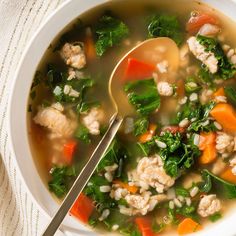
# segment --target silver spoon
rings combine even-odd
[[[128,58],[132,57],[145,62],[155,65],[164,60],[168,61],[168,72],[172,71],[174,72],[178,68],[179,60],[179,51],[177,46],[173,40],[164,37],[162,38],[158,38],[146,40],[128,52],[119,62],[112,73],[109,82],[109,93],[114,105],[116,111],[111,120],[109,127],[107,131],[101,140],[87,163],[76,179],[73,185],[56,213],[42,235],[45,236],[53,236],[57,230],[70,209],[77,198],[84,188],[102,157],[104,155],[116,134],[126,116],[134,114],[134,110],[128,102],[127,96],[124,94],[123,90],[122,77],[123,77]]]

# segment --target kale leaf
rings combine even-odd
[[[119,160],[118,154],[120,147],[120,146],[119,142],[115,139],[113,141],[100,162],[97,167],[97,172],[100,172],[105,169],[106,166],[111,166],[116,163],[118,164]]]
[[[101,213],[104,209],[108,209],[113,208],[116,206],[116,202],[109,196],[109,193],[105,193],[100,191],[100,186],[108,186],[111,184],[102,176],[100,176],[96,174],[91,177],[87,185],[84,190],[84,193],[88,196],[92,198],[96,203],[96,207],[97,211]]]
[[[226,86],[224,89],[226,95],[229,102],[234,106],[236,106],[236,89],[231,86],[233,85],[228,85],[230,86]]]
[[[121,143],[116,139],[115,138],[105,154],[100,162],[97,167],[97,172],[105,171],[104,170],[106,166],[111,166],[117,163],[118,167],[115,172],[114,177],[116,177],[125,180],[127,179],[127,174],[123,171],[126,161],[128,161],[129,156],[127,151]]]
[[[47,74],[47,78],[45,81],[47,86],[52,92],[54,96],[56,101],[65,103],[69,102],[74,104],[77,105],[77,109],[78,113],[86,112],[88,110],[93,106],[95,106],[98,104],[95,102],[85,102],[84,99],[86,92],[87,89],[93,87],[95,83],[95,81],[89,77],[80,78],[79,80],[77,79],[67,80],[68,76],[68,73],[60,70],[53,65],[54,64],[49,64],[48,67]],[[73,89],[77,92],[78,92],[78,96],[70,96],[69,92]],[[67,86],[68,94],[66,93],[65,92],[65,86]]]
[[[210,192],[212,188],[212,184],[211,177],[207,172],[203,171],[202,173],[202,177],[203,181],[199,183],[199,187],[200,191],[206,193]]]
[[[202,172],[203,178],[204,176],[205,182],[207,179],[209,185],[213,184],[218,188],[215,188],[225,195],[228,199],[232,199],[236,198],[236,185],[226,181],[219,177],[215,175],[206,169],[205,168]],[[207,190],[211,189],[212,188],[208,187]],[[211,184],[210,183],[211,180]]]
[[[127,83],[124,89],[127,94],[129,102],[135,107],[137,112],[144,116],[146,116],[155,111],[160,107],[160,97],[157,91],[156,86],[154,79],[150,79],[146,80],[141,80]]]
[[[146,132],[148,128],[149,124],[148,118],[144,117],[140,117],[142,118],[137,119],[134,124],[134,135],[137,136],[142,134]]]
[[[69,166],[59,167],[56,166],[52,168],[50,172],[52,178],[49,182],[48,184],[49,188],[50,191],[54,193],[57,197],[61,198],[62,197],[68,192],[71,185],[76,176],[76,172],[74,166],[70,167]]]
[[[185,89],[186,93],[190,94],[194,92],[198,92],[200,91],[202,87],[201,86],[196,83],[198,82],[196,82],[194,77],[190,77],[188,78],[187,79],[185,85]]]
[[[78,103],[79,105],[78,110],[80,110],[80,106],[81,106],[84,95],[84,91],[85,92],[87,88],[91,88],[94,84],[94,80],[93,80],[90,78],[82,78],[78,80],[72,80],[60,83],[54,88],[53,92],[55,99],[59,102],[69,102]],[[65,94],[64,89],[65,91],[65,86],[69,86],[69,88],[74,90],[78,92],[79,94],[79,96],[78,97],[70,96],[69,94]]]
[[[129,30],[125,23],[120,20],[109,15],[103,15],[99,20],[95,30],[97,38],[96,45],[95,44],[97,54],[98,56],[102,56],[107,50],[109,48],[115,45],[118,45],[121,41],[123,39],[128,36],[129,32]]]
[[[200,68],[200,69],[198,73],[198,77],[200,81],[204,84],[208,84],[207,85],[212,87],[213,86],[214,76],[214,75],[209,72],[207,68],[204,67]]]
[[[199,103],[187,103],[183,106],[181,111],[178,112],[176,117],[172,122],[175,124],[179,124],[182,120],[186,118],[190,121],[193,120],[190,125],[187,129],[187,131],[192,132],[196,132],[205,131],[203,132],[215,131],[217,130],[214,124],[214,122],[208,119],[209,117],[210,112],[213,108],[215,106],[215,102],[210,102],[204,105],[202,105]]]
[[[212,222],[216,222],[217,221],[221,218],[222,218],[222,215],[218,212],[214,214],[209,216],[209,220]]]
[[[89,131],[84,125],[80,124],[75,132],[74,136],[80,140],[88,144],[92,142],[91,141],[89,135]]]
[[[171,177],[176,177],[183,171],[187,169],[191,168],[194,163],[196,158],[200,157],[200,152],[197,146],[192,143],[191,139],[187,139],[183,134],[177,133],[173,134],[167,131],[159,137],[155,137],[155,141],[156,140],[160,141],[166,144],[166,148],[159,150],[159,154],[162,159],[164,163],[164,168],[168,175],[173,176]]]
[[[148,31],[149,37],[168,37],[172,38],[179,46],[181,44],[183,40],[183,36],[181,32],[180,24],[176,16],[164,15],[155,15],[151,16],[148,20]]]
[[[218,66],[219,68],[217,74],[220,78],[226,80],[233,77],[234,76],[236,72],[236,68],[235,67],[229,60],[225,54],[220,44],[216,39],[207,37],[206,36],[198,35],[197,38],[198,42],[205,47],[205,51],[214,53],[215,56],[218,61]]]
[[[178,196],[189,197],[189,191],[183,187],[176,187],[175,190],[176,195]]]

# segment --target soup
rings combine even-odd
[[[154,48],[149,57],[156,57],[157,63],[153,65],[144,58],[128,58],[127,64],[120,79],[121,88],[119,92],[123,93],[135,113],[125,118],[124,123],[81,194],[70,211],[70,214],[94,228],[118,232],[125,235],[168,235],[192,233],[203,229],[208,222],[214,222],[221,219],[236,196],[236,161],[235,157],[236,143],[236,88],[234,80],[236,72],[236,54],[233,34],[234,22],[215,10],[204,4],[197,2],[180,0],[175,2],[174,9],[171,1],[153,1],[125,1],[109,2],[86,13],[72,23],[52,42],[37,69],[32,85],[29,98],[28,119],[29,138],[34,159],[41,177],[54,197],[60,201],[66,194],[108,127],[110,119],[115,111],[108,92],[108,80],[115,66],[127,52],[148,38],[164,37],[163,41],[170,41],[177,47],[178,67],[173,69],[165,56],[166,48],[164,44]]]

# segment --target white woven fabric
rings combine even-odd
[[[45,227],[46,223],[41,214],[28,195],[18,175],[12,155],[9,151],[8,144],[7,123],[7,112],[9,88],[11,87],[12,80],[14,73],[23,51],[26,45],[36,30],[49,14],[59,6],[64,0],[0,0],[0,79],[0,157],[0,235],[3,236],[31,236],[40,235],[41,230]]]

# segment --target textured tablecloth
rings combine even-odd
[[[0,236],[9,236],[13,235],[22,236],[32,236],[39,235],[39,232],[46,226],[43,218],[39,211],[30,198],[25,189],[23,184],[18,176],[18,172],[15,166],[12,154],[9,151],[8,145],[7,122],[7,108],[9,99],[8,96],[14,74],[23,51],[26,45],[41,23],[42,24],[48,15],[54,11],[64,0],[0,0],[0,155],[1,153],[0,162]]]

